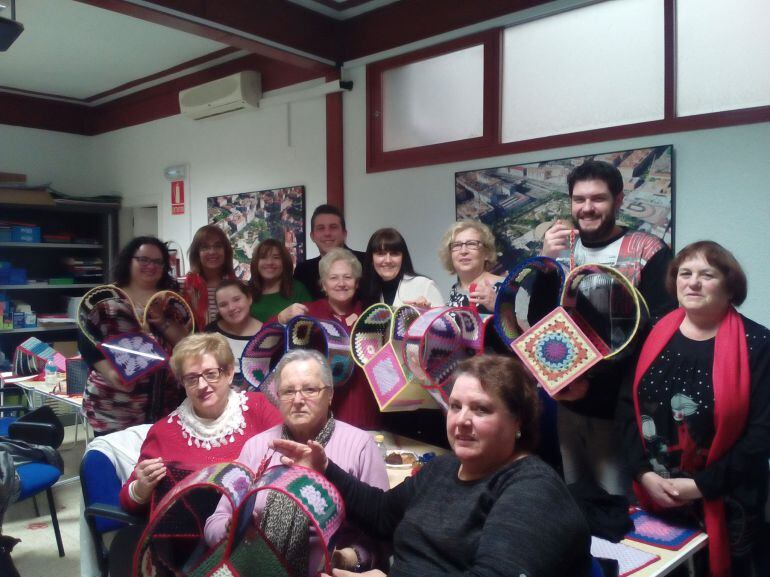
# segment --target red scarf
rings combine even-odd
[[[714,407],[715,435],[708,453],[706,467],[718,461],[735,443],[743,435],[748,415],[750,392],[750,373],[748,351],[742,318],[731,306],[720,323],[715,338],[712,376],[715,402]],[[709,550],[710,572],[712,577],[728,577],[730,573],[730,554],[723,499],[703,500],[706,531],[709,538]],[[636,369],[633,394],[637,424],[641,436],[642,427],[638,396],[638,386],[641,379],[679,328],[685,316],[685,309],[679,308],[665,316],[657,323],[644,343]],[[657,507],[641,485],[635,482],[634,490],[643,508],[654,511]]]

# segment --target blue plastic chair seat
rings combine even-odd
[[[0,419],[0,436],[8,436],[10,424],[17,420],[17,417],[5,417]]]
[[[113,464],[105,454],[98,450],[90,450],[84,455],[81,465],[81,481],[99,479],[99,483],[87,483],[83,485],[84,490],[87,495],[86,505],[97,503],[120,507],[119,495],[122,485],[118,477]],[[126,523],[116,520],[100,517],[95,517],[94,522],[98,532],[102,534],[125,527]]]
[[[53,485],[61,476],[59,469],[51,465],[40,463],[29,463],[17,467],[16,470],[19,475],[21,482],[21,492],[18,501],[23,500],[47,489]]]

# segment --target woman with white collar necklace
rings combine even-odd
[[[143,444],[138,463],[121,490],[120,501],[124,510],[135,514],[143,512],[159,501],[162,496],[189,473],[215,463],[232,461],[237,458],[245,442],[251,437],[282,422],[281,413],[260,393],[234,392],[230,387],[234,374],[234,356],[224,337],[218,334],[197,334],[187,337],[178,343],[171,358],[171,367],[176,377],[185,388],[186,398],[177,409],[151,427]]]

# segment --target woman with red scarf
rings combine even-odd
[[[626,452],[635,482],[634,489],[643,508],[660,513],[667,511],[696,516],[702,522],[709,537],[710,576],[718,577],[751,575],[752,565],[756,575],[762,574],[760,557],[767,554],[768,533],[764,512],[768,487],[768,457],[770,453],[770,330],[740,315],[734,308],[745,300],[747,291],[746,275],[732,254],[714,241],[701,241],[686,246],[671,263],[666,281],[668,290],[677,297],[680,307],[660,320],[652,330],[641,351],[630,399],[620,406],[626,425]]]

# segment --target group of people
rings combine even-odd
[[[586,161],[568,175],[571,221],[556,221],[544,235],[542,255],[575,265],[595,263],[615,268],[639,289],[650,311],[652,328],[635,354],[602,363],[558,394],[558,427],[564,479],[536,456],[540,405],[533,379],[513,356],[482,354],[460,364],[455,372],[444,426],[418,412],[399,416],[417,427],[441,428],[452,452],[427,464],[419,474],[389,491],[383,462],[367,430],[387,427],[360,368],[344,388],[334,392],[328,361],[313,351],[298,350],[285,354],[274,371],[279,405],[275,408],[260,394],[240,390],[238,358],[247,341],[267,322],[285,323],[299,314],[336,321],[349,332],[367,305],[472,306],[492,314],[502,277],[491,272],[498,257],[493,234],[478,221],[455,222],[443,237],[439,254],[443,266],[458,278],[445,301],[435,281],[416,273],[404,237],[392,227],[374,232],[364,254],[347,248],[345,219],[335,207],[323,204],[312,214],[310,235],[321,255],[293,266],[282,243],[267,239],[254,249],[249,285],[233,277],[231,244],[220,228],[208,224],[197,231],[190,248],[191,269],[181,289],[204,333],[189,336],[175,346],[170,366],[186,400],[151,428],[136,468],[120,497],[125,508],[139,512],[188,472],[215,462],[237,460],[256,468],[275,447],[287,463],[300,463],[324,473],[344,495],[348,517],[335,549],[335,577],[366,570],[378,576],[393,555],[388,575],[470,574],[477,575],[588,575],[591,567],[589,528],[564,483],[591,481],[615,495],[632,495],[648,510],[687,516],[702,523],[709,536],[709,567],[713,576],[761,574],[767,527],[765,517],[770,447],[770,331],[736,312],[748,293],[745,274],[731,253],[711,240],[690,244],[675,257],[659,238],[620,226],[615,219],[623,201],[623,180],[617,168],[603,161]],[[144,422],[147,413],[139,407],[149,384],[122,385],[94,346],[82,351],[92,367],[83,407],[97,434]],[[120,253],[115,281],[132,299],[138,312],[156,290],[177,289],[164,243],[144,236],[134,240]],[[299,539],[287,533],[287,519],[301,514],[291,504],[269,496],[258,500],[254,511],[261,528],[284,551],[294,575],[315,574],[321,554],[313,534]],[[222,539],[232,513],[224,499],[209,517],[202,537],[210,547]]]

